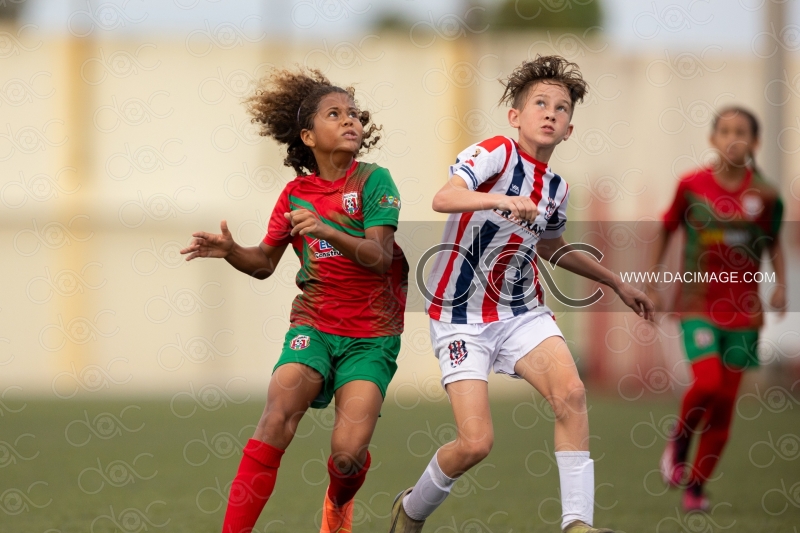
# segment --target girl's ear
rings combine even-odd
[[[307,146],[312,148],[315,147],[316,142],[315,141],[315,136],[313,130],[303,129],[300,133],[301,141]]]

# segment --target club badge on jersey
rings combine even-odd
[[[554,199],[549,197],[546,209],[544,218],[548,221],[550,220],[558,207]]]
[[[752,195],[746,195],[741,199],[743,209],[747,217],[752,220],[758,217],[764,209],[764,204],[760,196]]]
[[[448,346],[450,353],[450,363],[453,368],[458,366],[467,358],[468,354],[465,341],[461,340],[456,340],[448,344]]]
[[[350,192],[342,195],[343,203],[343,208],[348,215],[355,215],[358,211],[358,192]]]

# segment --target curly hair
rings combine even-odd
[[[511,73],[505,81],[501,81],[505,88],[504,92],[499,102],[508,104],[517,109],[521,109],[524,105],[529,89],[539,82],[562,85],[569,93],[573,110],[576,103],[581,102],[588,91],[588,84],[583,78],[577,64],[568,61],[564,58],[559,56],[544,56],[538,55],[534,60],[524,62]]]
[[[287,145],[287,150],[283,165],[294,168],[298,175],[317,172],[319,169],[312,150],[303,143],[300,135],[302,129],[313,129],[313,117],[317,113],[320,100],[330,93],[345,93],[355,102],[355,91],[353,87],[344,88],[334,85],[317,69],[300,69],[293,71],[283,69],[273,71],[271,75],[261,80],[255,94],[244,101],[248,111],[253,117],[251,122],[261,124],[259,135],[271,137],[281,144]],[[358,118],[364,129],[361,146],[355,157],[367,151],[380,140],[380,136],[374,134],[381,128],[374,124],[370,124],[371,116],[369,111],[360,110]]]

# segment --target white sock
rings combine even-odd
[[[593,522],[594,498],[594,467],[588,451],[562,451],[555,454],[559,472],[562,508],[562,530],[573,521],[580,520],[591,526]]]
[[[457,479],[447,477],[440,468],[435,454],[424,472],[414,487],[411,493],[404,498],[403,503],[406,514],[414,520],[425,520],[443,503]]]

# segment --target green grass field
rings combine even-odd
[[[228,405],[206,412],[199,404],[164,401],[26,401],[5,399],[0,406],[0,529],[3,533],[218,532],[223,518],[225,493],[238,465],[241,450],[262,410],[260,401]],[[679,493],[664,492],[655,470],[664,440],[659,434],[664,417],[673,413],[674,404],[591,398],[592,454],[596,461],[597,502],[596,523],[627,532],[798,532],[800,528],[800,403],[775,414],[755,399],[741,403],[730,443],[718,469],[719,478],[708,486],[716,508],[709,517],[685,517],[678,511]],[[488,460],[459,481],[449,499],[426,524],[425,531],[432,533],[487,533],[558,532],[559,513],[557,472],[552,456],[552,424],[530,398],[493,402],[496,444]],[[452,419],[446,402],[402,407],[391,401],[385,405],[372,448],[373,468],[357,498],[355,532],[387,532],[389,508],[396,492],[414,483],[437,446],[453,437]],[[275,492],[255,531],[260,532],[316,532],[326,480],[326,468],[331,410],[306,417],[295,440],[284,457]]]

